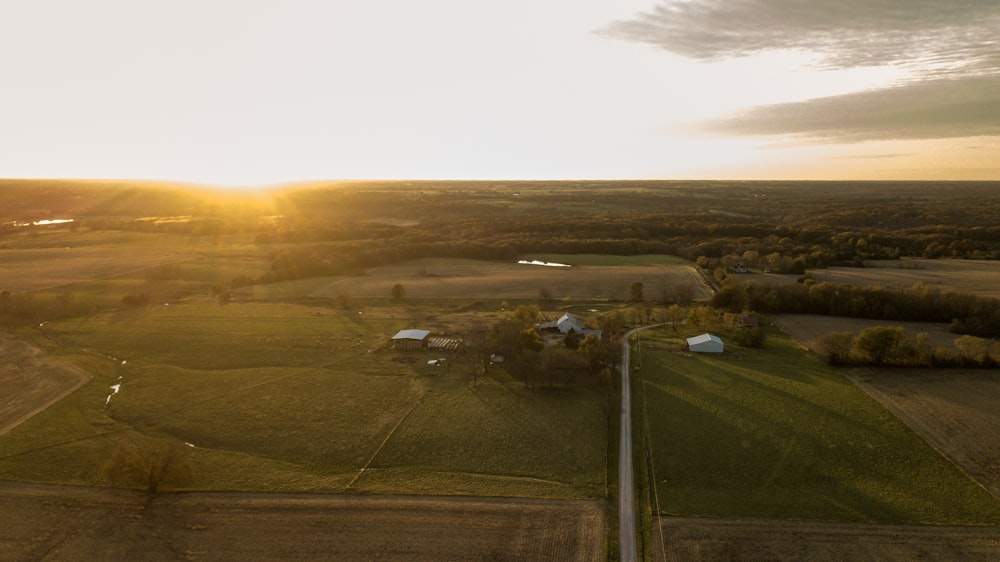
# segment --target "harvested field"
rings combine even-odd
[[[653,560],[687,562],[726,560],[756,560],[810,562],[838,562],[846,560],[878,560],[888,562],[910,562],[914,560],[962,560],[968,562],[990,562],[1000,559],[1000,529],[993,527],[952,527],[869,525],[811,522],[773,522],[744,520],[661,517],[659,521],[666,545],[661,547],[658,534],[654,531],[650,548]]]
[[[66,396],[90,380],[90,375],[78,367],[46,355],[38,348],[11,335],[0,333],[0,357],[4,358],[0,366],[0,434],[4,434],[25,420]]]
[[[1000,298],[1000,262],[983,260],[942,259],[938,260],[908,259],[907,260],[865,261],[865,268],[836,267],[811,271],[816,282],[829,282],[835,284],[850,284],[868,286],[886,286],[909,287],[917,283],[981,295]]]
[[[199,256],[148,248],[68,247],[57,248],[5,250],[0,265],[0,279],[4,279],[4,286],[0,288],[15,293],[41,290],[75,283],[115,277],[159,265],[189,261]]]
[[[117,490],[0,482],[0,560],[40,559],[201,560],[404,560],[409,561],[468,560],[605,560],[605,515],[602,501],[532,500],[461,498],[341,496],[226,493],[190,493],[162,495],[147,503],[143,494]]]
[[[931,345],[935,347],[953,347],[953,342],[959,335],[949,331],[947,324],[924,322],[908,322],[866,319],[820,315],[785,314],[772,316],[771,319],[784,331],[796,339],[815,353],[819,354],[821,350],[817,347],[817,340],[828,333],[846,331],[855,334],[867,328],[875,326],[899,326],[905,328],[911,336],[924,332],[928,334]]]
[[[885,405],[932,445],[942,452],[1000,499],[1000,375],[996,371],[958,370],[886,370],[852,370],[848,376],[870,394]]]
[[[661,286],[690,285],[692,298],[696,300],[709,298],[710,294],[702,279],[692,265],[574,265],[570,267],[548,267],[513,263],[450,259],[421,259],[371,269],[366,276],[345,278],[320,289],[311,296],[322,297],[334,297],[343,293],[359,297],[387,297],[395,283],[401,283],[405,288],[407,298],[450,298],[458,296],[472,298],[538,298],[543,291],[553,298],[563,297],[625,299],[630,285],[636,281],[642,282],[649,296],[656,296]]]

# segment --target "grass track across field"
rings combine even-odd
[[[724,354],[691,355],[671,351],[661,343],[646,344],[641,351],[641,376],[634,378],[646,400],[654,468],[661,513],[670,515],[820,520],[856,522],[994,525],[1000,523],[1000,504],[876,401],[782,333],[771,331],[764,350],[747,350],[730,344]],[[642,336],[679,343],[680,338],[669,330]]]

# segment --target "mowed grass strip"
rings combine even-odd
[[[765,350],[746,350],[731,344],[723,355],[690,355],[648,346],[641,351],[641,377],[636,377],[636,400],[644,400],[661,514],[673,515],[823,520],[853,522],[989,525],[1000,524],[1000,503],[881,405],[783,334],[770,331]],[[668,331],[652,335],[678,344],[680,338]]]

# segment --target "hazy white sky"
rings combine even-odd
[[[376,178],[479,179],[726,178],[771,179],[1000,179],[1000,2],[993,0],[516,0],[477,2],[463,0],[0,0],[0,177],[51,177],[160,179],[247,186],[316,179]]]

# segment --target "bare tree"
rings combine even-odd
[[[156,494],[165,486],[180,486],[188,483],[194,478],[189,448],[175,439],[146,439],[130,438],[119,441],[113,450],[111,458],[104,466],[104,472],[108,482],[114,485],[126,487],[141,487],[151,496]]]

